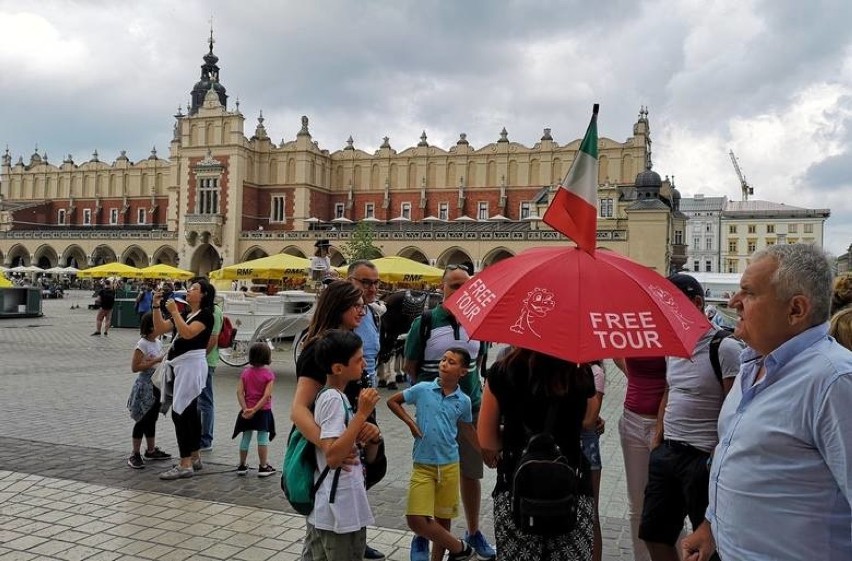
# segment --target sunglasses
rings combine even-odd
[[[381,282],[380,280],[365,279],[361,279],[354,277],[349,277],[351,278],[364,286],[364,287],[369,288],[374,287],[378,287]]]

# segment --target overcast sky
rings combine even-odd
[[[81,164],[97,149],[102,160],[112,162],[123,148],[134,161],[147,157],[153,145],[166,158],[176,109],[185,105],[199,76],[212,16],[222,83],[246,117],[246,135],[252,135],[260,109],[273,140],[294,139],[302,114],[311,117],[311,133],[323,149],[337,150],[351,134],[358,148],[375,151],[386,134],[397,151],[416,144],[424,129],[431,144],[448,149],[464,131],[475,148],[497,140],[504,126],[511,140],[531,147],[549,126],[556,141],[564,144],[583,135],[593,102],[600,102],[599,134],[622,142],[630,135],[641,105],[649,106],[655,171],[674,176],[683,195],[724,195],[739,201],[741,189],[727,153],[733,148],[758,199],[811,208],[831,208],[825,244],[833,254],[844,253],[852,241],[852,4],[849,0],[585,1],[514,0],[255,1],[0,1],[0,142],[27,161],[36,146],[56,165],[69,153]]]

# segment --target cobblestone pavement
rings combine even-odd
[[[135,375],[128,368],[138,333],[135,329],[111,328],[108,337],[94,337],[94,312],[86,309],[88,294],[72,293],[69,299],[44,301],[44,318],[0,319],[0,559],[228,559],[298,559],[303,533],[303,517],[293,514],[279,489],[278,478],[236,477],[238,444],[230,438],[238,407],[235,392],[240,369],[221,364],[215,374],[216,425],[213,451],[203,453],[205,468],[196,478],[166,483],[156,477],[163,465],[150,464],[143,470],[130,470],[124,463],[130,448],[131,421],[124,406]],[[369,542],[393,559],[408,559],[409,538],[403,514],[410,467],[411,436],[405,427],[380,405],[379,419],[387,444],[390,472],[369,494],[377,525],[369,530]],[[601,504],[605,560],[632,559],[621,453],[616,432],[624,391],[624,378],[610,366],[603,414],[608,426],[602,441],[603,470]],[[272,405],[282,433],[270,445],[270,458],[280,466],[289,418],[289,406],[296,380],[289,343],[283,341],[271,364],[277,376]],[[495,475],[487,470],[483,481],[482,530],[493,539],[490,493]],[[157,445],[170,452],[178,451],[170,419],[160,417]],[[459,518],[453,528],[461,534],[464,525]],[[81,305],[81,309],[69,309],[73,302]],[[253,450],[248,459],[257,464]]]

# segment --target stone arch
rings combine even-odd
[[[30,265],[30,253],[28,249],[21,244],[16,244],[8,250],[6,258],[7,258],[8,262],[7,266],[11,268],[19,265],[28,266]]]
[[[121,262],[137,268],[143,268],[148,266],[150,261],[146,252],[142,248],[134,244],[127,247],[122,253],[120,260]]]
[[[460,265],[464,265],[470,270],[474,270],[473,260],[469,254],[462,247],[454,246],[443,251],[436,261],[435,266],[442,269],[451,264]]]
[[[118,259],[113,249],[107,245],[103,244],[96,247],[92,252],[89,260],[91,266],[96,266],[108,263],[116,262]]]
[[[219,253],[212,244],[206,243],[198,246],[192,254],[190,270],[196,272],[199,276],[204,276],[208,275],[210,271],[220,268],[221,264],[221,258]]]
[[[68,267],[74,267],[78,269],[84,268],[87,263],[87,259],[85,251],[78,245],[73,244],[66,247],[62,254],[62,260],[60,265]]]
[[[425,253],[419,248],[415,246],[409,246],[404,248],[398,252],[398,256],[403,257],[428,265],[430,264],[430,261]]]
[[[328,253],[331,263],[333,267],[337,267],[345,265],[347,261],[344,255],[335,247],[331,246]]]
[[[294,245],[290,245],[283,248],[280,252],[286,254],[304,258],[308,258],[305,253],[300,247]]]
[[[253,246],[245,251],[240,261],[241,262],[257,259],[269,256],[268,252],[262,248],[258,246]]]
[[[45,244],[38,247],[33,254],[33,263],[41,268],[46,269],[56,266],[58,266],[59,258],[54,248],[47,244]]]
[[[483,269],[500,261],[515,255],[512,251],[504,247],[497,247],[488,252],[483,258],[481,264],[481,268]]]
[[[156,249],[152,255],[151,260],[150,259],[152,265],[163,264],[174,266],[178,266],[179,258],[176,250],[170,246],[164,245]]]

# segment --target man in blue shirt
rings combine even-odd
[[[719,441],[712,460],[706,521],[692,534],[683,540],[684,559],[706,561],[716,547],[723,560],[775,561],[813,559],[838,561],[852,559],[852,412],[852,353],[827,335],[833,273],[824,252],[810,244],[774,245],[755,253],[741,280],[741,288],[729,302],[741,318],[734,333],[750,346],[742,354],[742,369],[719,415]]]

